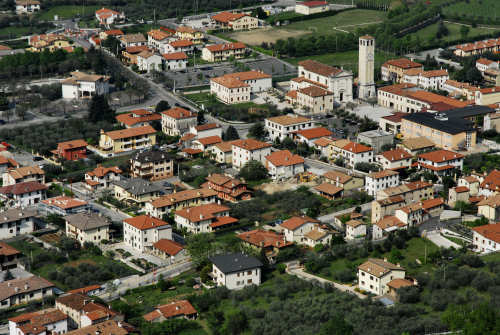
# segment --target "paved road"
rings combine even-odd
[[[431,241],[439,247],[447,248],[451,248],[452,247],[456,249],[460,249],[462,247],[461,246],[440,235],[440,231],[438,230],[435,230],[426,232],[425,237]]]
[[[300,278],[305,280],[310,281],[316,280],[323,284],[329,284],[333,286],[340,291],[350,293],[356,296],[361,299],[367,298],[367,296],[358,292],[354,290],[355,287],[350,286],[338,283],[328,280],[322,278],[305,272],[302,268],[287,268],[287,273],[292,274],[290,275],[295,275]]]
[[[324,223],[333,223],[336,216],[337,216],[353,212],[357,206],[349,208],[333,213],[328,214],[318,217],[318,221],[319,220]],[[371,208],[371,202],[370,202],[363,204],[360,206],[363,212],[369,211]]]
[[[121,222],[125,219],[130,218],[130,215],[125,214],[125,213],[113,210],[99,204],[92,200],[90,203],[91,207],[98,210],[104,215],[108,217],[113,221],[117,221]]]
[[[326,172],[329,171],[339,171],[343,173],[349,174],[353,174],[353,170],[326,163],[321,161],[307,158],[305,158],[305,164],[307,169],[316,174],[321,175]],[[366,173],[359,171],[355,170],[356,174],[365,175],[366,175]]]

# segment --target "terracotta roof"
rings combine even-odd
[[[444,205],[444,199],[440,197],[438,198],[434,198],[420,201],[422,202],[422,208],[427,211],[436,207]]]
[[[500,207],[500,194],[496,194],[484,199],[477,204],[479,206],[487,206],[489,207],[496,208]]]
[[[6,173],[8,173],[11,177],[15,179],[15,180],[34,175],[45,175],[45,173],[43,169],[42,169],[38,166],[27,166],[23,167],[20,167],[8,170]]]
[[[157,218],[146,215],[142,215],[134,217],[123,220],[123,222],[133,226],[134,227],[140,230],[145,230],[154,228],[163,227],[169,226],[170,225],[166,222]]]
[[[212,20],[224,23],[228,23],[232,21],[234,21],[248,15],[249,14],[240,13],[222,12],[212,16]]]
[[[372,151],[372,148],[368,146],[354,142],[349,142],[349,143],[342,148],[342,149],[356,154],[361,153]]]
[[[290,230],[295,230],[301,226],[307,223],[319,223],[321,222],[317,220],[306,216],[297,217],[299,216],[295,216],[285,221],[281,224],[281,227]]]
[[[161,55],[167,60],[177,60],[188,59],[188,57],[186,53],[184,52],[176,52],[172,53],[169,53]]]
[[[221,85],[230,88],[247,87],[251,86],[245,82],[251,80],[256,80],[260,79],[271,78],[271,76],[261,71],[252,70],[250,71],[233,73],[224,75],[219,77],[212,78],[211,80]]]
[[[221,217],[217,217],[217,218],[214,222],[210,224],[210,227],[215,228],[231,224],[238,222],[238,219],[228,216],[223,216]]]
[[[214,184],[221,186],[230,187],[232,188],[242,184],[246,184],[241,181],[241,180],[224,175],[214,173],[206,177],[206,180]]]
[[[9,318],[9,321],[15,323],[18,328],[26,335],[33,335],[46,332],[46,327],[44,326],[52,325],[60,321],[66,320],[68,318],[66,314],[59,310],[55,308],[50,308],[43,310],[22,314],[15,317]]]
[[[183,135],[180,139],[180,141],[184,142],[189,141],[195,138],[196,136],[196,135],[191,133],[187,133]]]
[[[122,172],[123,171],[116,166],[108,167],[104,167],[100,165],[98,165],[94,170],[90,171],[89,170],[86,174],[90,176],[95,176],[100,178],[110,173],[121,174]]]
[[[194,127],[198,131],[203,131],[213,129],[220,128],[222,127],[218,124],[216,123],[208,123]]]
[[[454,190],[458,193],[460,193],[469,192],[469,188],[468,188],[464,186],[457,186],[459,187],[455,187]]]
[[[87,147],[88,143],[85,140],[81,139],[77,139],[79,140],[75,140],[63,142],[58,143],[58,150],[67,150],[77,148]]]
[[[187,110],[183,108],[177,107],[175,107],[168,110],[161,112],[165,115],[171,117],[175,119],[180,119],[193,118],[197,117],[197,114],[193,112]]]
[[[21,254],[21,252],[4,242],[1,242],[0,240],[0,256],[9,256]]]
[[[375,200],[382,206],[388,206],[399,203],[403,203],[404,202],[404,198],[402,196],[398,195],[394,196],[390,196],[387,198],[379,200]]]
[[[237,141],[238,140],[234,140],[232,141],[227,141],[219,143],[218,143],[214,146],[216,147],[223,152],[231,152],[232,150],[232,146],[235,141]]]
[[[413,157],[406,150],[397,148],[399,149],[395,149],[383,152],[379,155],[381,155],[386,159],[391,162],[394,162],[402,160],[410,159]]]
[[[104,32],[107,36],[119,36],[124,35],[124,32],[122,30],[116,29],[112,29],[114,30],[108,30]]]
[[[162,30],[158,29],[154,29],[150,31],[146,34],[149,36],[153,39],[159,41],[163,40],[169,37],[171,34]]]
[[[469,198],[469,202],[472,204],[476,204],[485,199],[485,196],[483,195],[479,196],[470,196]]]
[[[417,87],[417,85],[409,83],[400,83],[398,84],[390,85],[382,87],[377,90],[382,91],[389,93],[400,95],[404,94],[409,91],[406,90]]]
[[[188,26],[179,26],[176,28],[176,32],[183,33],[188,33],[192,34],[200,31]]]
[[[440,163],[445,162],[456,159],[460,159],[464,158],[464,155],[452,151],[446,150],[442,149],[444,150],[438,150],[421,154],[418,155],[419,160],[421,158],[434,163]]]
[[[205,198],[214,196],[218,195],[216,191],[208,189],[201,188],[199,189],[195,189],[182,191],[167,195],[161,197],[152,201],[153,207],[158,208],[168,206],[185,201],[198,198]]]
[[[500,86],[494,86],[496,87],[488,88],[483,88],[479,90],[482,94],[487,94],[500,93]]]
[[[65,335],[87,335],[91,334],[108,335],[126,335],[130,333],[126,328],[123,322],[120,325],[117,321],[111,320],[106,321],[102,322],[89,326],[78,329],[76,330],[70,331]]]
[[[295,125],[297,124],[311,122],[311,119],[304,117],[296,115],[280,115],[282,116],[278,116],[267,118],[266,120],[270,122],[276,123],[285,126]]]
[[[322,193],[325,193],[329,195],[334,195],[345,190],[341,187],[338,187],[329,182],[325,182],[313,188],[316,190]]]
[[[113,14],[117,15],[121,13],[118,12],[107,8],[102,8],[98,10],[95,12],[97,15],[106,14],[104,13],[109,14]]]
[[[8,158],[2,155],[0,155],[0,165],[8,165],[12,167],[19,167],[20,165],[19,163],[14,160],[10,158]]]
[[[421,211],[423,209],[422,207],[422,203],[418,202],[419,203],[414,203],[400,208],[397,210],[400,210],[408,214],[415,212]]]
[[[62,209],[69,209],[77,207],[84,206],[88,204],[88,202],[79,199],[66,196],[58,196],[56,197],[51,198],[43,200],[42,199],[42,203],[53,206],[58,207]]]
[[[387,283],[387,287],[388,286],[394,289],[398,289],[402,287],[407,287],[412,286],[415,284],[411,281],[406,279],[396,278],[398,279],[394,279]]]
[[[382,118],[395,123],[401,123],[401,120],[403,116],[407,114],[407,113],[400,112],[396,112],[391,115],[386,116],[382,117]]]
[[[158,306],[156,310],[143,316],[146,321],[152,321],[161,316],[167,319],[182,316],[190,316],[197,313],[196,309],[192,306],[188,300],[179,300],[181,301],[176,301],[169,304]]]
[[[500,243],[500,223],[495,223],[497,224],[487,224],[482,226],[474,227],[473,230],[482,236],[483,236],[488,239],[497,243]]]
[[[286,95],[287,96],[293,99],[297,99],[297,91],[295,90],[291,90],[287,92]]]
[[[271,147],[272,145],[268,143],[260,141],[253,139],[239,139],[241,140],[236,140],[233,142],[233,146],[236,146],[243,149],[251,151],[258,150]]]
[[[374,39],[374,37],[370,35],[364,35],[359,38],[360,39],[370,39],[368,40],[373,39]]]
[[[244,43],[238,42],[234,42],[236,43],[229,43],[217,44],[209,45],[204,48],[208,49],[211,52],[217,52],[221,51],[232,50],[245,49],[246,45]]]
[[[185,154],[193,155],[198,154],[203,152],[204,151],[200,149],[186,148],[181,151],[187,153]]]
[[[397,172],[389,169],[385,169],[387,170],[383,170],[378,172],[375,172],[371,173],[367,176],[373,179],[378,179],[392,176],[400,174]]]
[[[440,70],[423,71],[421,74],[421,76],[429,78],[434,77],[448,76],[449,75],[447,70],[443,69],[438,69]]]
[[[324,137],[322,137],[314,141],[314,144],[320,147],[326,147],[330,144],[334,142],[334,140],[330,138]]]
[[[244,232],[238,235],[238,238],[257,247],[262,248],[274,247],[279,248],[285,247],[293,244],[293,242],[286,242],[284,235],[279,234],[273,231],[267,231],[258,229],[253,231]]]
[[[275,151],[273,152],[269,155],[264,158],[276,167],[283,166],[290,166],[294,165],[303,164],[304,160],[301,156],[292,154],[289,150],[278,150],[280,151]]]
[[[322,176],[333,181],[337,181],[337,179],[339,183],[344,184],[352,179],[353,177],[349,175],[336,171],[329,171],[325,173]]]
[[[314,86],[318,86],[322,88],[326,89],[329,87],[326,85],[309,79],[301,76],[301,77],[292,78],[291,81],[298,82],[296,83],[301,83],[305,82],[313,85]]]
[[[420,67],[416,68],[413,68],[407,69],[403,71],[404,75],[409,76],[418,76],[424,72],[422,68]]]
[[[172,47],[177,48],[188,47],[193,45],[193,42],[189,40],[177,40],[169,43]]]
[[[297,91],[299,93],[304,94],[311,97],[320,97],[324,96],[333,95],[333,93],[327,90],[323,89],[319,87],[313,86],[307,86],[309,87],[302,88]]]
[[[198,142],[205,146],[220,143],[222,142],[222,139],[218,136],[207,136],[209,137],[200,138],[196,140]]]
[[[205,204],[193,207],[186,208],[176,211],[175,214],[186,219],[191,222],[199,222],[201,221],[215,219],[217,214],[227,212],[231,209],[229,207],[213,203]]]
[[[92,291],[99,290],[97,289],[101,289],[101,285],[95,284],[97,285],[92,285],[81,288],[76,289],[68,291],[67,293],[73,293],[86,294]]]
[[[56,302],[64,305],[74,310],[81,311],[86,303],[88,303],[92,300],[90,298],[82,294],[76,293],[70,293],[72,294],[63,295],[56,299]]]
[[[318,138],[326,136],[330,136],[334,134],[329,130],[323,127],[316,127],[318,128],[313,128],[300,130],[296,132],[296,134],[304,137],[309,140]]]
[[[480,181],[476,178],[477,177],[472,176],[467,176],[463,178],[463,179],[469,183],[475,183]]]
[[[119,35],[119,39],[125,43],[130,43],[147,42],[147,40],[142,33],[137,33],[133,34],[128,34],[120,36]]]
[[[495,169],[488,174],[480,185],[480,187],[484,189],[488,189],[492,191],[496,191],[496,192],[500,191],[500,170]]]
[[[138,46],[132,46],[126,47],[125,51],[130,54],[136,54],[149,49],[147,45],[142,45]]]
[[[471,103],[467,101],[462,101],[448,97],[437,94],[423,90],[416,90],[418,91],[407,92],[406,96],[410,98],[431,104],[432,103],[443,102],[453,107],[460,108],[468,106]]]
[[[424,181],[416,181],[396,186],[387,188],[381,191],[387,195],[390,196],[400,195],[411,191],[420,190],[425,188],[432,187],[432,184],[429,183]]]
[[[0,190],[0,194],[11,194],[18,195],[26,193],[39,191],[46,190],[48,187],[42,184],[35,181],[30,181],[32,182],[28,182],[18,183],[13,185],[1,187]]]
[[[318,241],[330,234],[325,231],[318,229],[318,227],[316,227],[304,234],[304,237],[308,238],[314,241]]]
[[[128,113],[125,113],[117,115],[116,118],[117,121],[124,124],[128,126],[132,126],[138,123],[155,121],[156,120],[161,120],[161,115],[143,110],[139,113],[135,113],[138,111],[132,111]],[[142,113],[142,112],[143,111],[147,113]]]
[[[223,77],[219,77],[213,78],[210,80],[213,81],[227,88],[236,88],[249,87],[251,86],[246,83],[238,79],[229,77],[221,76]]]
[[[425,137],[421,136],[423,137],[410,138],[403,140],[402,144],[406,147],[411,150],[416,150],[423,149],[436,146],[435,145],[431,140],[430,140]]]
[[[323,76],[334,76],[343,71],[342,70],[342,69],[335,67],[330,66],[316,61],[314,60],[305,60],[299,62],[298,65],[302,67],[307,71],[308,71],[319,74]]]
[[[345,223],[347,226],[351,226],[351,227],[355,228],[362,225],[366,225],[367,224],[362,221],[358,220],[350,220]]]
[[[399,267],[396,265],[380,259],[371,258],[362,264],[358,266],[358,270],[359,269],[374,276],[378,278],[382,277],[388,273],[393,270],[400,270],[404,271],[403,267]]]
[[[168,239],[161,239],[159,240],[153,244],[153,247],[171,256],[175,256],[176,255],[184,249],[182,245],[178,243]]]
[[[298,5],[302,5],[308,7],[316,7],[328,5],[328,2],[324,1],[309,1],[305,2],[300,2],[296,4]]]
[[[125,129],[106,132],[105,133],[107,136],[114,140],[123,139],[137,136],[155,134],[156,130],[152,127],[148,125],[147,126],[143,126],[134,128],[129,128]]]
[[[423,67],[423,65],[419,63],[410,60],[406,58],[400,58],[398,59],[394,59],[386,61],[386,62],[381,66],[386,67],[389,65],[400,68],[404,69],[417,68]]]
[[[14,279],[1,282],[0,285],[0,301],[4,300],[17,295],[24,295],[28,293],[43,289],[53,288],[54,286],[52,283],[43,278],[36,276],[30,276],[32,277]]]
[[[385,230],[394,227],[403,227],[408,226],[396,217],[394,216],[387,216],[382,219],[379,222],[375,223],[380,229]]]

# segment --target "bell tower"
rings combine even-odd
[[[375,44],[375,40],[372,36],[366,35],[359,38],[359,60],[358,67],[359,65],[358,78],[358,99],[364,100],[376,97],[376,92],[374,78],[374,66]]]

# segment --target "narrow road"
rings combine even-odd
[[[353,212],[357,206],[349,208],[333,213],[328,214],[318,217],[318,221],[319,220],[324,223],[332,223],[334,220],[336,216],[347,214]],[[360,206],[363,212],[365,212],[371,209],[371,202],[370,202],[360,205]]]

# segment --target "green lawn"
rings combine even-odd
[[[100,9],[100,6],[85,6],[85,7],[73,5],[65,5],[61,6],[57,6],[50,8],[50,9],[39,14],[39,20],[45,20],[50,21],[54,20],[54,16],[57,15],[59,19],[67,19],[79,16],[85,16],[94,15],[96,10]]]
[[[445,15],[449,15],[462,17],[466,17],[470,18],[474,17],[482,22],[487,22],[486,18],[487,19],[499,20],[500,18],[499,14],[500,10],[500,1],[496,0],[469,0],[455,3],[448,6],[443,7],[443,12]]]
[[[284,60],[293,64],[297,65],[299,61],[310,59],[318,61],[325,64],[332,65],[345,68],[351,70],[356,76],[358,69],[358,50],[354,50],[350,51],[335,53],[328,53],[320,55],[308,56],[301,57],[295,58],[288,58]],[[379,68],[383,63],[389,59],[397,57],[389,53],[385,53],[377,50],[375,53],[375,68]]]
[[[434,41],[436,39],[436,35],[438,28],[438,23],[428,26],[414,33],[407,35],[414,39],[418,36],[423,45],[427,44],[431,41]],[[448,42],[461,39],[460,28],[461,26],[457,24],[445,23],[445,26],[448,28],[449,34],[440,40]],[[470,31],[467,37],[471,37],[497,32],[500,28],[496,30],[492,29],[480,28],[474,28],[470,27]]]
[[[280,30],[290,30],[309,31],[312,33],[325,35],[338,33],[340,31],[333,29],[336,27],[343,27],[339,29],[347,31],[355,31],[358,25],[362,24],[373,23],[384,20],[386,16],[386,13],[382,11],[369,10],[363,9],[356,9],[343,12],[333,16],[303,21],[295,22],[277,29]]]
[[[13,27],[7,27],[0,29],[0,36],[5,37],[11,38],[15,38],[27,35],[30,31],[30,27],[21,26],[17,27]]]

